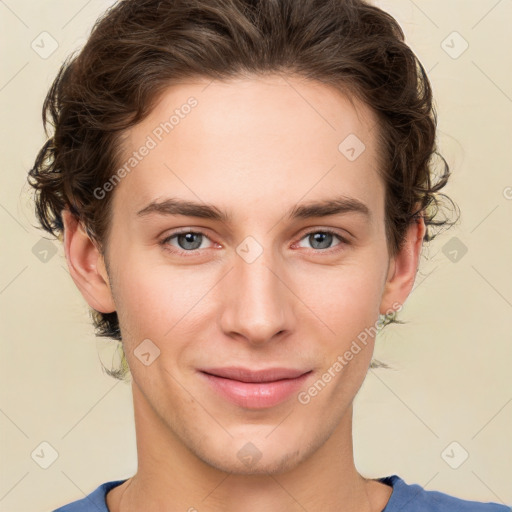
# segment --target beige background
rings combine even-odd
[[[375,356],[393,365],[395,370],[371,370],[356,400],[354,436],[357,467],[368,478],[398,473],[404,480],[468,499],[512,503],[512,329],[512,171],[511,160],[512,84],[511,37],[512,4],[511,0],[385,0],[378,3],[399,19],[409,42],[428,70],[438,102],[440,147],[455,173],[447,191],[462,208],[461,224],[442,234],[425,252],[417,282],[401,316],[409,324],[388,327],[380,337]],[[31,225],[35,223],[25,178],[44,139],[40,115],[43,99],[63,59],[84,41],[95,19],[112,2],[77,0],[8,0],[0,1],[1,65],[0,85],[2,166],[0,196],[1,247],[0,310],[2,318],[0,412],[1,445],[0,511],[47,511],[90,493],[101,482],[129,477],[137,470],[130,387],[103,375],[98,356],[109,362],[108,342],[95,340],[85,303],[68,274],[61,246],[54,242],[55,253],[41,262],[41,233]],[[58,458],[45,470],[30,455],[44,440],[58,452]],[[58,49],[45,59],[30,47],[45,30],[58,42]],[[463,244],[468,250],[456,263],[447,258],[449,243]],[[446,463],[460,460],[463,449],[470,455],[456,470]],[[462,55],[453,59],[465,42],[451,32],[457,31],[470,45]],[[454,440],[458,443],[446,458],[441,455]],[[51,50],[49,38],[44,47]]]

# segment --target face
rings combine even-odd
[[[132,373],[135,407],[152,412],[163,430],[209,465],[234,473],[275,471],[295,466],[326,441],[347,412],[366,375],[373,352],[375,328],[379,316],[404,301],[412,283],[409,278],[395,284],[397,266],[388,253],[384,228],[384,186],[379,176],[374,114],[364,105],[323,84],[270,76],[221,82],[196,81],[169,87],[147,119],[127,132],[124,143],[126,169],[130,169],[113,188],[112,221],[108,249],[108,281],[120,322],[126,356]],[[243,384],[207,375],[200,370],[238,366],[253,371],[278,367],[295,370],[304,376],[275,384]],[[242,462],[241,449],[263,454],[258,464],[250,469]]]

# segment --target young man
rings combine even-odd
[[[435,119],[429,82],[395,21],[383,11],[357,0],[251,0],[143,1],[122,0],[98,22],[81,54],[63,65],[42,110],[52,116],[56,134],[43,147],[29,176],[37,191],[37,212],[44,228],[63,238],[70,274],[93,311],[98,334],[121,340],[132,380],[138,455],[138,472],[128,480],[104,483],[87,497],[57,510],[61,512],[206,511],[358,511],[506,511],[509,507],[467,501],[409,484],[396,475],[367,480],[355,469],[352,441],[352,403],[371,365],[376,329],[394,318],[413,287],[423,241],[430,241],[438,192],[448,180],[448,167],[437,184],[431,182],[432,155],[435,151]]]

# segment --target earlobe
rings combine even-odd
[[[102,313],[113,313],[116,309],[102,255],[78,220],[69,210],[65,208],[62,212],[64,228],[64,247],[66,259],[71,276],[90,307]]]
[[[402,249],[391,259],[387,277],[380,307],[380,314],[384,315],[388,313],[393,309],[401,309],[396,307],[396,304],[403,305],[412,290],[417,272],[426,228],[423,217],[419,217],[416,221],[411,223],[408,228]]]

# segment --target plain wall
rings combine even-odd
[[[435,239],[424,252],[415,286],[399,318],[409,323],[387,327],[378,338],[375,357],[392,365],[394,370],[372,369],[355,400],[354,435],[356,465],[363,476],[374,477],[396,474],[410,482],[468,499],[512,503],[512,374],[509,367],[512,359],[512,174],[511,155],[512,89],[511,32],[512,4],[509,0],[390,0],[377,3],[399,19],[409,43],[424,64],[433,85],[439,120],[439,147],[454,172],[446,191],[462,209],[461,222]],[[41,241],[46,234],[36,229],[30,188],[24,182],[44,138],[40,112],[46,92],[65,57],[84,42],[95,20],[113,2],[76,0],[14,1],[0,2],[1,64],[0,87],[2,165],[0,195],[1,248],[0,309],[2,328],[0,367],[0,424],[1,438],[0,511],[47,511],[86,495],[104,481],[130,477],[137,468],[130,386],[104,375],[99,358],[109,365],[113,343],[95,339],[86,304],[70,278],[60,242]],[[41,442],[48,442],[59,456],[46,470],[30,454],[51,451]],[[455,470],[448,465],[445,449],[455,442],[452,460],[466,451],[470,457]],[[38,45],[39,53],[49,52],[52,44],[46,30],[59,47],[44,59],[30,45]],[[459,57],[465,41],[470,46]]]

